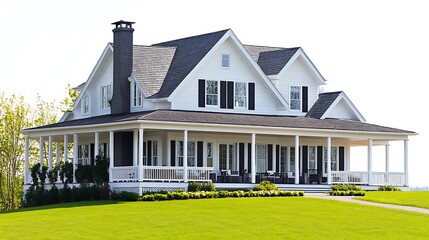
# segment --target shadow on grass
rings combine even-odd
[[[5,214],[23,212],[38,211],[43,210],[54,209],[71,208],[78,207],[95,206],[99,206],[117,204],[123,203],[124,202],[109,200],[102,200],[98,201],[89,201],[73,202],[56,204],[40,206],[36,207],[22,208],[17,209],[8,211],[0,211],[0,215]]]

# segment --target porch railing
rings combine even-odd
[[[120,182],[131,181],[137,181],[138,179],[138,167],[134,166],[126,166],[122,167],[116,167],[112,168],[112,181]]]
[[[184,167],[152,166],[143,166],[143,180],[150,181],[156,181],[179,182],[184,181]],[[134,181],[138,181],[138,166],[128,166],[126,167],[116,167],[112,168],[112,177],[111,181],[118,182]],[[210,167],[188,167],[188,181],[210,181],[210,173],[214,169]]]
[[[337,171],[331,171],[332,181],[333,184],[340,183],[363,184],[367,184],[370,182],[371,185],[384,185],[401,186],[405,186],[405,173],[397,172],[373,172],[370,177],[370,181],[368,181],[368,172],[359,172]]]

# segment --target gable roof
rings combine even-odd
[[[157,110],[153,111],[149,111],[124,114],[116,114],[62,122],[24,130],[24,132],[28,131],[67,127],[81,127],[94,125],[125,123],[135,121],[145,121],[193,123],[224,125],[251,126],[290,128],[308,129],[337,130],[363,132],[382,133],[387,133],[411,135],[417,134],[415,132],[365,123],[357,121],[353,121],[333,119],[318,119],[306,117],[277,116],[269,115],[259,115],[209,112],[188,111],[174,110]]]
[[[309,111],[306,116],[308,117],[320,119],[323,115],[337,98],[340,95],[341,91],[337,91],[339,92],[331,92],[323,93],[319,94],[319,98],[313,106]]]
[[[279,73],[289,61],[300,48],[298,47],[292,48],[288,48],[270,47],[262,46],[244,45],[244,46],[252,57],[258,64],[262,70],[267,76],[280,74]]]
[[[133,47],[133,68],[132,72],[135,77],[139,82],[143,88],[147,96],[151,96],[157,93],[160,89],[162,85],[170,67],[173,58],[176,51],[176,47],[149,46],[135,45]]]
[[[220,31],[176,40],[151,45],[153,46],[162,47],[175,47],[176,50],[169,69],[158,93],[149,98],[162,98],[169,97],[170,95],[182,81],[195,67],[222,37],[228,30],[228,29]]]

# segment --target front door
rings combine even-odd
[[[237,171],[237,167],[236,148],[236,144],[228,143],[221,143],[223,144],[219,144],[219,169],[220,171],[224,170]]]

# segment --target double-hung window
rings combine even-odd
[[[222,54],[222,67],[225,68],[229,68],[230,66],[230,55],[228,54]]]
[[[101,93],[102,91],[102,108],[103,110],[110,109],[110,105],[109,101],[111,100],[111,85],[105,85],[107,86],[102,86]]]
[[[235,107],[243,107],[243,108],[247,107],[247,84],[244,82],[236,82],[235,85]]]
[[[132,88],[133,93],[133,97],[132,106],[135,107],[141,107],[142,105],[143,96],[142,92],[139,87],[136,81],[135,83],[134,81],[133,86],[133,90]]]
[[[293,110],[300,110],[301,108],[301,87],[297,86],[291,86],[290,89],[290,109]]]
[[[218,104],[218,96],[219,90],[218,85],[218,81],[213,81],[207,80],[206,83],[206,105],[209,106],[217,106]]]
[[[191,167],[195,167],[196,166],[195,162],[196,163],[195,159],[196,159],[196,146],[194,141],[188,141],[187,148],[187,166]],[[183,166],[183,149],[184,145],[183,141],[177,141],[177,146],[176,144],[177,150],[177,154],[178,166]]]

